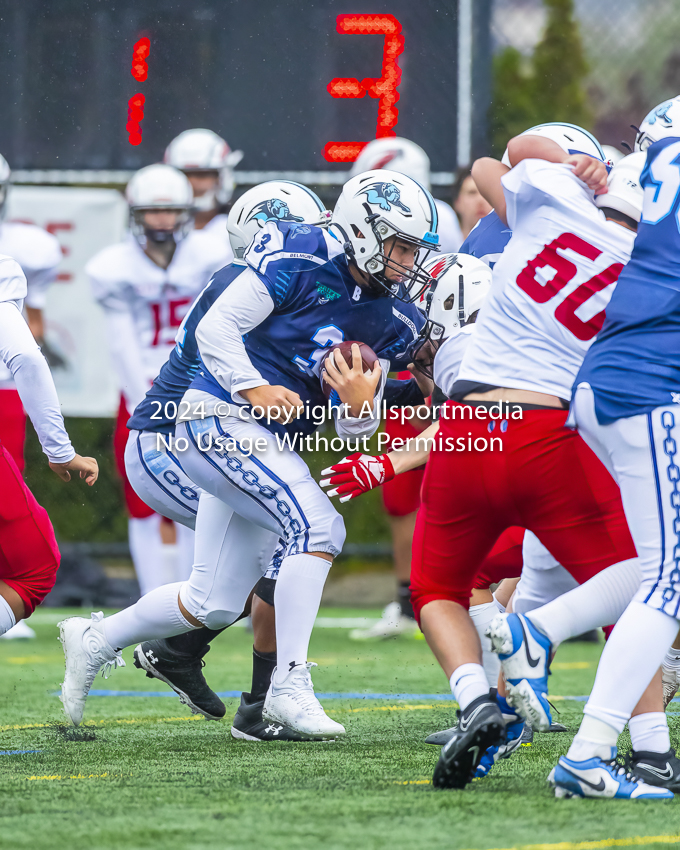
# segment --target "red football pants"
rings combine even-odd
[[[17,466],[4,446],[0,442],[0,579],[18,593],[24,603],[28,617],[53,587],[60,561],[60,555],[52,525],[45,509],[40,506],[26,485]]]
[[[424,605],[439,598],[454,601],[468,608],[470,593],[481,566],[500,534],[512,525],[532,530],[558,561],[581,583],[610,565],[637,556],[626,522],[618,485],[576,432],[564,427],[567,411],[537,410],[524,411],[522,420],[453,419],[452,407],[464,407],[449,401],[443,411],[438,439],[428,461],[414,538],[411,583],[413,605],[417,616]],[[440,438],[462,438],[465,446],[484,437],[487,444],[492,437],[502,438],[502,449],[457,451],[440,449]]]
[[[144,519],[155,513],[136,493],[129,482],[126,471],[124,457],[129,434],[127,423],[130,417],[122,394],[120,402],[114,433],[114,453],[117,468],[123,483],[125,503],[130,517],[137,519]]]
[[[24,468],[24,448],[26,432],[26,415],[18,391],[12,388],[0,389],[0,440],[21,472]]]

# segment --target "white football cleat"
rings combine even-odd
[[[103,678],[108,678],[111,671],[117,667],[126,666],[122,656],[109,645],[103,633],[99,630],[98,625],[103,618],[103,612],[91,614],[91,620],[79,617],[70,618],[59,623],[60,637],[64,652],[66,665],[65,677],[62,686],[61,699],[66,714],[75,726],[79,725],[83,718],[85,703],[96,674],[101,670]]]
[[[311,667],[318,666],[312,662],[295,665],[288,673],[282,683],[277,683],[277,667],[274,671],[269,689],[266,696],[263,711],[264,719],[282,724],[297,732],[314,738],[331,739],[346,733],[344,727],[328,717],[314,693],[310,672]]]
[[[418,632],[418,626],[415,620],[402,614],[400,604],[395,601],[388,604],[384,610],[380,620],[367,629],[356,629],[351,631],[349,637],[354,640],[380,640],[395,637],[402,634],[411,635]]]
[[[665,660],[662,667],[663,702],[665,710],[675,696],[680,686],[680,667],[668,665]]]
[[[36,638],[36,632],[27,624],[25,620],[20,620],[17,624],[0,636],[1,639],[32,639]]]

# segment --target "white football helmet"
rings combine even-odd
[[[434,357],[442,342],[470,322],[475,322],[477,314],[489,293],[492,281],[492,272],[488,265],[475,257],[460,253],[450,253],[430,258],[424,265],[424,270],[431,276],[431,283],[424,300],[427,320],[410,352],[411,358],[428,377],[432,377],[432,364]]]
[[[421,269],[431,250],[438,251],[439,238],[437,234],[438,216],[434,201],[428,190],[408,176],[386,170],[374,170],[360,174],[346,182],[333,212],[330,230],[341,242],[349,262],[354,264],[369,277],[370,281],[385,293],[407,303],[415,302],[430,283],[430,276]],[[418,247],[413,269],[399,264],[385,250],[384,243],[393,236]],[[393,282],[384,277],[386,266],[399,273],[402,280]]]
[[[361,151],[348,173],[348,179],[367,171],[387,168],[391,171],[407,175],[418,182],[429,190],[430,186],[430,160],[426,152],[417,144],[407,139],[399,137],[382,137],[369,142]]]
[[[520,134],[520,136],[529,135],[535,135],[547,138],[557,143],[567,154],[586,154],[606,163],[607,159],[600,144],[592,134],[582,128],[568,123],[550,122],[532,127]],[[510,163],[507,148],[502,157],[502,163],[510,168]]]
[[[237,259],[242,259],[245,249],[260,229],[269,221],[298,222],[313,226],[328,227],[332,215],[315,193],[302,185],[291,181],[277,180],[263,183],[247,191],[235,201],[228,215],[227,228],[232,249]]]
[[[243,158],[243,151],[232,151],[224,139],[209,129],[191,129],[183,132],[169,143],[164,155],[164,162],[187,173],[201,171],[214,171],[219,177],[216,189],[194,199],[194,206],[196,210],[206,211],[229,202],[235,187],[233,169]]]
[[[177,241],[185,236],[192,224],[192,215],[193,193],[187,177],[180,171],[168,165],[162,164],[154,164],[143,168],[135,173],[126,187],[126,198],[130,209],[131,231],[142,245],[148,239],[154,242],[165,242],[171,239]],[[144,220],[145,213],[150,210],[172,210],[178,213],[174,230],[157,230],[147,227]]]
[[[610,172],[607,185],[608,189],[607,193],[595,197],[595,203],[598,207],[617,210],[637,222],[641,221],[644,193],[640,183],[640,177],[646,161],[646,152],[638,151],[627,156],[620,160]]]
[[[635,151],[644,151],[652,144],[667,136],[678,136],[680,132],[680,95],[665,101],[658,105],[645,117],[637,131],[634,148]]]
[[[11,177],[11,170],[5,158],[0,154],[0,221],[4,218]]]

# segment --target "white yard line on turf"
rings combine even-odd
[[[659,844],[673,844],[680,843],[680,835],[637,836],[617,839],[612,838],[590,841],[549,843],[525,845],[516,845],[512,847],[500,848],[495,848],[491,850],[599,850],[603,848],[629,846],[639,846]]]

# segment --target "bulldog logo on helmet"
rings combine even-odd
[[[672,99],[663,103],[650,112],[648,116],[645,118],[645,122],[653,125],[656,121],[658,119],[663,122],[667,126],[671,126],[673,122],[668,116],[668,113],[673,103]]]
[[[256,206],[248,218],[246,223],[254,219],[258,220],[262,225],[267,222],[272,221],[278,221],[299,222],[303,221],[303,217],[292,215],[286,202],[277,198],[273,198],[262,202]]]
[[[369,204],[377,204],[383,211],[391,211],[392,206],[399,208],[403,214],[410,216],[412,210],[400,201],[400,190],[392,183],[381,183],[377,182],[360,190],[357,194],[365,194]]]

